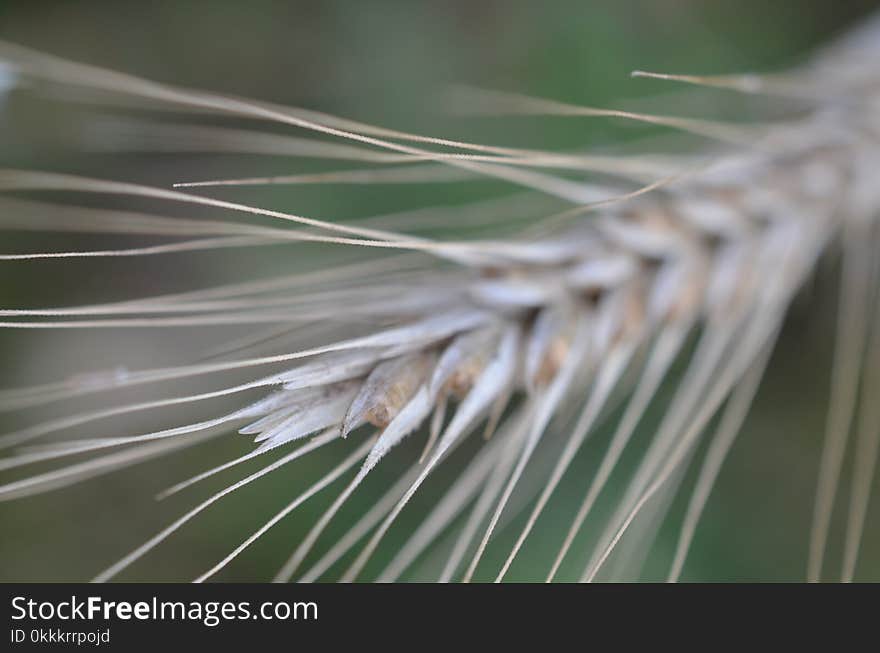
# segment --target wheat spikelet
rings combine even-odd
[[[158,123],[140,140],[117,125],[119,138],[131,149],[295,155],[367,163],[378,167],[309,175],[182,181],[173,189],[28,170],[0,170],[4,224],[7,228],[174,237],[171,243],[122,249],[0,254],[0,261],[134,257],[295,244],[334,248],[308,272],[149,297],[66,307],[0,310],[0,327],[10,330],[140,329],[246,327],[248,332],[180,365],[77,375],[63,381],[0,392],[0,409],[11,411],[106,395],[108,404],[55,417],[0,436],[0,446],[22,448],[0,460],[2,471],[58,465],[0,484],[0,499],[15,499],[58,488],[237,432],[255,440],[252,451],[168,488],[165,497],[254,459],[271,461],[207,498],[95,578],[109,581],[228,494],[320,449],[346,450],[337,463],[196,581],[210,579],[276,524],[344,477],[348,482],[279,569],[276,580],[318,580],[348,554],[340,578],[396,581],[446,532],[454,535],[430,579],[469,581],[482,574],[501,582],[536,529],[583,444],[619,405],[622,412],[594,476],[582,480],[583,503],[547,566],[546,580],[555,580],[650,405],[680,359],[687,367],[619,500],[590,545],[574,580],[637,579],[646,553],[695,459],[698,471],[668,577],[678,579],[708,495],[748,410],[792,300],[829,246],[840,241],[844,257],[831,409],[817,490],[808,579],[819,580],[849,433],[856,431],[856,466],[852,478],[842,578],[854,579],[880,439],[876,397],[880,325],[876,257],[880,193],[872,178],[880,162],[876,25],[783,76],[665,77],[677,81],[794,99],[799,109],[788,119],[747,125],[590,108],[494,92],[458,89],[456,105],[473,112],[623,119],[660,125],[703,138],[703,149],[667,157],[599,156],[483,145],[400,132],[309,111],[165,85],[0,43],[0,60],[11,81],[93,93],[96,101],[150,102],[157,110],[194,112],[313,132],[336,141],[217,126],[183,127]],[[460,183],[485,177],[525,189],[511,200],[464,208],[430,208],[342,223],[195,194],[194,187],[335,183]],[[484,438],[450,487],[383,567],[366,575],[368,565],[413,498],[448,459],[480,438]],[[325,531],[395,446],[424,431],[423,451],[341,537],[328,543]],[[80,438],[59,436],[116,417],[201,405],[217,398],[228,406],[212,416],[134,435]],[[133,203],[211,210],[212,219],[174,218],[133,209],[83,208],[75,200],[84,195],[119,196]],[[486,553],[499,529],[525,508],[527,517],[496,569]],[[114,401],[117,392],[179,382],[189,390],[156,398]],[[47,202],[44,193],[63,193],[71,202]],[[586,184],[579,176],[588,171],[607,181]]]

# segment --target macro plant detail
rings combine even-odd
[[[235,491],[332,447],[339,455],[330,469],[195,579],[209,580],[281,521],[296,518],[311,498],[334,491],[334,500],[279,564],[275,581],[318,581],[335,568],[340,580],[398,581],[441,539],[446,545],[426,580],[472,581],[479,572],[503,582],[529,539],[536,536],[576,455],[602,424],[612,433],[591,477],[580,479],[583,497],[542,573],[547,580],[634,580],[688,473],[695,474],[666,578],[679,580],[708,497],[752,403],[788,310],[822,258],[841,251],[842,266],[831,394],[805,574],[810,581],[821,578],[848,446],[853,452],[840,579],[855,579],[880,444],[880,359],[878,135],[880,32],[876,20],[793,70],[781,74],[711,77],[634,73],[728,93],[778,98],[794,108],[786,117],[752,123],[735,123],[587,107],[467,87],[454,94],[460,108],[477,114],[611,119],[658,125],[700,139],[701,148],[662,155],[599,155],[484,145],[398,131],[310,111],[158,83],[0,43],[0,85],[7,93],[49,88],[100,106],[143,104],[151,111],[210,118],[204,126],[156,121],[154,139],[131,147],[312,157],[370,166],[314,175],[188,181],[166,188],[27,169],[0,170],[4,229],[172,237],[169,243],[127,248],[0,254],[0,262],[140,257],[279,245],[322,245],[334,252],[306,271],[170,294],[83,305],[0,310],[2,329],[104,329],[247,328],[247,333],[175,367],[74,373],[66,380],[0,391],[0,411],[34,411],[67,400],[105,398],[103,405],[40,420],[0,436],[0,470],[15,477],[0,485],[0,500],[24,499],[237,433],[254,441],[253,450],[169,487],[168,497],[228,471],[235,478],[94,577],[109,581]],[[465,207],[422,207],[410,213],[339,222],[210,197],[217,187],[333,183],[371,184],[460,183],[482,177],[500,180],[526,195]],[[474,452],[377,574],[364,571],[424,486],[457,451]],[[328,538],[328,529],[395,447],[421,437],[420,452],[340,537]],[[228,407],[210,415],[125,436],[63,437],[72,429],[100,430],[101,421],[216,401]],[[624,456],[638,458],[612,511],[597,517],[596,505]],[[672,388],[646,447],[633,453],[635,435],[664,384]],[[191,389],[157,398],[116,401],[113,393],[174,382]],[[498,531],[519,515],[513,545],[490,559],[487,554]],[[77,200],[92,195],[133,201],[133,209],[93,208]],[[160,214],[165,205],[211,210],[212,219],[188,219]],[[223,118],[309,133],[316,138],[221,125]],[[577,540],[587,524],[597,533],[586,548]],[[251,460],[270,461],[246,475],[236,471]],[[543,213],[535,197],[551,199],[559,209]],[[581,562],[570,577],[559,572],[572,557]]]

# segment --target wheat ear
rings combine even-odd
[[[372,166],[321,174],[182,181],[174,189],[25,170],[0,170],[5,228],[157,236],[173,239],[160,245],[64,252],[0,253],[0,261],[128,257],[316,243],[347,254],[308,272],[138,299],[67,307],[0,310],[0,327],[11,330],[247,327],[247,333],[178,366],[75,375],[66,381],[0,392],[0,410],[18,410],[182,379],[192,391],[67,414],[0,436],[0,446],[31,445],[0,460],[3,471],[85,455],[82,460],[0,485],[0,499],[12,499],[54,489],[217,438],[231,429],[255,438],[254,450],[170,488],[164,497],[263,455],[271,462],[215,493],[95,578],[110,580],[226,495],[317,450],[344,450],[340,462],[196,580],[207,580],[302,503],[345,478],[348,482],[282,566],[275,580],[317,580],[355,548],[341,579],[399,579],[445,532],[456,534],[430,577],[441,580],[505,579],[586,441],[620,404],[622,412],[593,478],[583,479],[584,500],[545,575],[556,579],[661,385],[675,391],[610,517],[578,555],[580,580],[638,578],[643,560],[691,464],[699,467],[668,578],[679,579],[703,507],[754,396],[790,303],[829,246],[840,241],[844,256],[832,394],[810,543],[809,580],[819,580],[849,432],[855,430],[857,455],[845,537],[844,580],[854,579],[880,437],[876,403],[880,326],[877,261],[880,78],[875,67],[879,30],[874,25],[820,54],[809,64],[783,75],[711,77],[635,73],[740,93],[782,96],[796,103],[797,113],[784,121],[740,124],[583,107],[496,92],[459,88],[456,105],[475,112],[621,119],[658,125],[699,137],[704,147],[677,156],[601,156],[484,145],[401,132],[309,111],[165,85],[0,43],[0,62],[9,79],[93,93],[97,101],[147,102],[157,110],[191,111],[311,132],[335,141],[221,126],[116,125],[117,145],[135,150],[196,151],[314,157]],[[517,186],[516,196],[464,207],[434,207],[343,223],[194,194],[194,187],[288,184],[460,183],[486,177]],[[304,568],[329,527],[390,451],[427,425],[423,452],[310,568]],[[117,416],[199,405],[217,398],[234,406],[218,415],[136,435],[40,441]],[[469,457],[456,479],[380,571],[367,568],[411,500],[444,462],[466,450]],[[213,211],[210,220],[34,201],[31,195],[46,192],[101,195]],[[496,568],[485,557],[496,533],[526,508],[527,519]],[[680,382],[670,369],[679,359],[687,364]],[[709,446],[703,460],[694,464],[703,441]]]

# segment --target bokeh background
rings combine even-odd
[[[394,128],[497,144],[601,151],[647,137],[655,148],[679,146],[661,132],[612,121],[549,119],[464,119],[449,113],[444,90],[454,82],[514,91],[570,102],[745,120],[783,110],[774,104],[629,78],[632,69],[696,73],[770,71],[801,63],[812,51],[874,11],[877,1],[790,0],[786,2],[669,0],[573,2],[395,2],[388,0],[321,2],[136,2],[132,0],[82,2],[0,1],[0,38],[46,52],[171,83],[310,108]],[[804,574],[808,532],[828,390],[837,261],[828,259],[793,308],[753,411],[710,499],[685,569],[684,580],[800,580]],[[223,480],[155,505],[154,492],[246,450],[248,443],[233,436],[60,491],[0,504],[0,581],[85,580],[155,533]],[[52,170],[167,186],[179,180],[303,172],[346,165],[229,155],[125,154],[108,150],[115,119],[143,119],[136,107],[110,111],[37,88],[0,93],[0,166]],[[37,307],[111,300],[264,276],[286,265],[298,269],[319,262],[320,252],[298,250],[96,262],[0,263],[0,306]],[[189,580],[229,551],[339,457],[329,450],[235,494],[191,524],[122,576],[128,579]],[[177,362],[207,335],[145,331],[136,334],[0,332],[0,387],[49,382],[78,368],[154,367]],[[452,186],[361,187],[340,192],[327,186],[223,190],[212,195],[327,218],[348,219],[428,204],[459,203],[504,192],[494,181]],[[608,437],[603,428],[559,489],[560,500],[524,550],[512,576],[519,580],[541,580]],[[272,531],[218,577],[227,581],[269,578],[331,499],[329,493],[304,506]],[[114,237],[37,235],[13,231],[0,234],[3,251],[110,247],[132,241]],[[415,443],[394,453],[343,516],[363,510],[421,446]],[[874,493],[858,577],[880,581],[880,502]],[[675,541],[675,529],[663,529],[651,550],[644,579],[661,578]],[[100,435],[135,433],[151,424],[146,416],[102,423]],[[0,434],[54,414],[49,412],[0,415]],[[419,498],[392,536],[400,538],[437,490]],[[839,539],[831,538],[826,574],[838,574]],[[523,521],[515,517],[498,535],[498,555]],[[170,208],[168,215],[209,216],[209,211]],[[846,510],[837,510],[834,525],[839,533]],[[485,568],[497,568],[497,555],[491,552]],[[844,482],[839,505],[846,506],[848,483]],[[442,470],[436,488],[453,478]],[[640,437],[650,437],[651,416]],[[474,451],[465,449],[452,467]]]

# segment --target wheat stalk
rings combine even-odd
[[[171,189],[26,170],[0,170],[3,194],[55,192],[105,195],[211,209],[216,217],[204,220],[4,198],[2,220],[7,228],[169,236],[180,240],[144,248],[0,254],[0,261],[126,257],[298,243],[328,244],[364,258],[297,274],[170,295],[72,307],[0,310],[4,329],[102,329],[249,326],[252,332],[211,352],[212,358],[176,366],[99,374],[0,393],[0,410],[15,410],[176,380],[207,389],[68,414],[0,436],[3,447],[30,445],[0,461],[0,469],[9,470],[89,454],[81,461],[0,485],[0,498],[12,499],[54,489],[216,438],[232,428],[255,439],[253,451],[169,488],[166,496],[271,451],[289,451],[205,500],[95,578],[109,581],[221,498],[310,453],[328,446],[347,449],[340,462],[197,580],[207,580],[306,500],[345,477],[348,483],[281,567],[275,580],[315,580],[362,543],[341,578],[356,580],[426,479],[481,429],[486,440],[376,579],[393,582],[446,531],[456,535],[436,574],[438,580],[473,580],[499,527],[536,495],[512,549],[492,575],[500,582],[535,529],[584,442],[619,403],[623,411],[594,477],[583,480],[584,500],[546,575],[554,581],[650,405],[680,358],[688,365],[628,485],[591,548],[578,577],[583,581],[637,577],[642,561],[703,440],[707,442],[668,577],[678,579],[707,497],[751,403],[790,303],[830,244],[841,241],[844,260],[831,407],[817,491],[808,578],[819,580],[849,433],[857,434],[842,578],[854,579],[880,436],[877,396],[880,343],[877,248],[880,192],[872,179],[880,162],[876,25],[787,74],[709,78],[636,73],[735,91],[785,97],[798,102],[799,113],[786,121],[745,125],[599,109],[463,88],[455,99],[467,111],[624,119],[660,125],[702,137],[708,145],[694,153],[671,156],[599,156],[488,146],[393,131],[323,114],[160,84],[2,44],[0,58],[9,79],[93,92],[103,101],[152,102],[159,109],[203,112],[307,130],[340,140],[331,142],[236,128],[155,126],[149,139],[133,140],[123,124],[117,134],[131,149],[295,155],[367,163],[381,167],[311,175],[186,181]],[[450,183],[490,177],[527,189],[511,200],[458,208],[429,208],[345,224],[193,194],[192,186],[336,183]],[[304,568],[325,530],[385,456],[426,424],[424,452],[311,568]],[[236,407],[217,416],[136,435],[38,443],[41,438],[117,416],[194,405],[219,397]],[[613,181],[588,185],[575,176],[597,172]],[[439,226],[454,230],[456,240],[427,235]],[[527,487],[528,471],[539,463],[545,470]],[[547,200],[567,207],[546,217]]]

